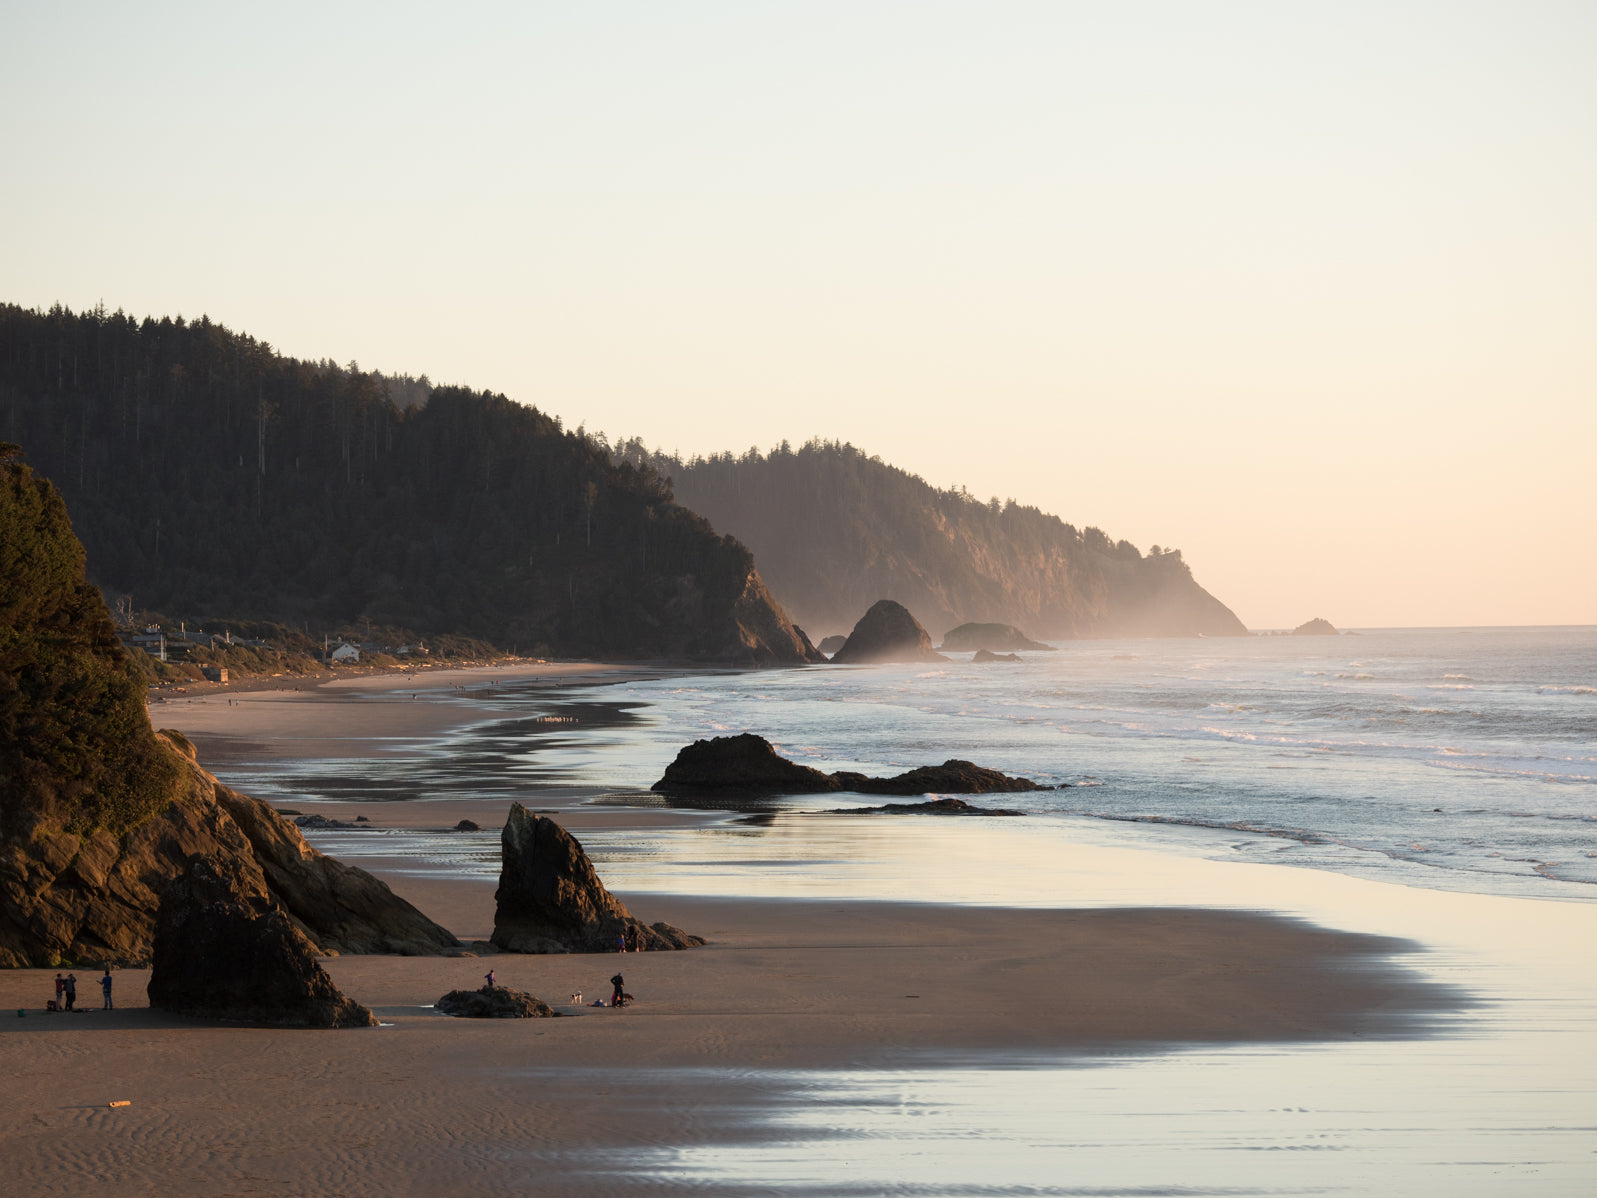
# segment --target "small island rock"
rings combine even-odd
[[[1338,630],[1329,622],[1321,618],[1315,618],[1295,628],[1292,635],[1300,636],[1323,635],[1340,635]]]
[[[1053,646],[1031,640],[1015,626],[998,623],[965,623],[946,633],[940,649],[945,652],[967,652],[984,650],[996,653],[1004,650],[1055,651]]]
[[[992,652],[986,649],[979,649],[972,656],[972,663],[1003,662],[1020,662],[1024,660],[1017,654],[1013,653],[1001,654]]]
[[[830,657],[843,647],[847,640],[845,636],[833,634],[823,639],[817,646],[820,652]]]
[[[930,636],[907,609],[893,600],[883,599],[874,604],[860,620],[843,646],[834,653],[831,659],[836,664],[855,664],[901,662],[938,662],[948,660],[933,648]]]

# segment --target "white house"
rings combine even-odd
[[[352,664],[358,662],[360,658],[360,651],[351,644],[344,643],[331,653],[330,660],[335,663],[342,664]]]

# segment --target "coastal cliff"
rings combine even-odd
[[[82,552],[57,489],[21,464],[16,446],[0,445],[0,968],[84,961],[128,965],[149,963],[161,894],[197,853],[236,868],[258,881],[288,919],[323,952],[432,953],[457,947],[457,940],[369,874],[321,855],[266,804],[225,788],[196,764],[192,747],[179,733],[153,731],[144,708],[143,684],[120,648],[100,594],[84,578]]]
[[[865,605],[885,595],[907,606],[936,633],[973,621],[1008,623],[1045,638],[1144,636],[1244,635],[1245,627],[1227,607],[1198,584],[1179,551],[1143,553],[1125,540],[1115,541],[1096,528],[1079,529],[1031,506],[982,502],[961,490],[941,490],[850,445],[815,440],[800,448],[686,459],[649,453],[635,440],[615,448],[619,460],[646,465],[670,477],[677,499],[753,550],[766,583],[797,621],[821,637],[847,629]]]

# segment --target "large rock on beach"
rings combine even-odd
[[[316,949],[271,900],[261,873],[242,858],[195,856],[189,860],[184,873],[164,889],[156,919],[152,970],[147,990],[151,1006],[192,1017],[256,1022],[281,1026],[326,1028],[376,1026],[374,1013],[342,995],[317,961]]]
[[[930,636],[908,610],[895,601],[885,599],[877,601],[858,622],[844,645],[832,655],[831,662],[839,664],[855,664],[901,662],[935,662],[948,660],[933,648]]]
[[[490,987],[486,985],[476,990],[457,990],[449,992],[437,1001],[435,1009],[451,1016],[471,1018],[540,1018],[553,1017],[558,1014],[546,1003],[530,994],[503,987]]]
[[[1054,646],[1034,641],[1014,626],[1000,623],[965,623],[947,632],[940,648],[944,653],[985,650],[991,652],[1023,650],[1030,651],[1054,651]]]
[[[198,766],[193,745],[180,732],[150,728],[143,675],[122,648],[100,592],[85,579],[84,554],[59,493],[17,460],[17,447],[0,443],[0,967],[51,967],[68,961],[127,966],[149,965],[162,893],[196,855],[235,865],[244,875],[261,878],[267,894],[318,948],[330,952],[434,953],[459,947],[457,941],[373,876],[323,856],[267,804],[229,790]]]
[[[923,766],[889,778],[872,778],[850,770],[829,774],[783,759],[765,739],[749,732],[733,736],[696,741],[682,749],[652,790],[661,793],[686,797],[714,797],[734,795],[809,794],[849,791],[858,793],[891,795],[940,794],[972,794],[1034,791],[1048,787],[955,758],[937,766]]]
[[[579,841],[553,819],[529,813],[521,803],[513,803],[502,833],[502,864],[491,943],[507,951],[523,953],[614,952],[623,937],[633,936],[645,950],[679,949],[702,945],[705,941],[664,923],[645,925],[604,887]]]

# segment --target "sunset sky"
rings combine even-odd
[[[1179,546],[1200,580],[1253,628],[1290,626],[1317,615],[1343,626],[1597,622],[1597,5],[1589,3],[852,3],[385,5],[7,5],[0,13],[0,301],[200,316],[267,340],[282,352],[502,391],[581,425],[691,455],[821,437],[846,440],[939,484],[1028,503],[1141,545]]]

